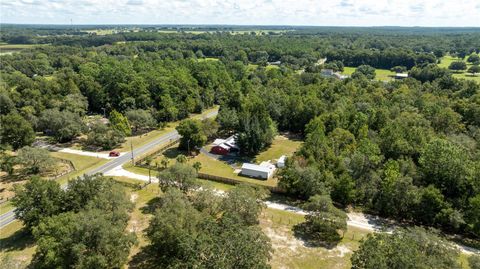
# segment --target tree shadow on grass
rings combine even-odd
[[[141,249],[138,253],[134,255],[128,264],[128,267],[134,269],[151,269],[164,268],[157,258],[157,253],[154,252],[151,247],[147,246],[141,248]]]
[[[183,155],[187,155],[187,152],[179,149],[178,147],[171,147],[173,148],[169,148],[162,153],[162,155],[169,159],[175,159],[178,155],[183,154]]]
[[[141,207],[140,210],[143,214],[154,214],[156,209],[160,207],[161,199],[160,197],[155,197],[148,201],[145,206]]]
[[[294,236],[298,239],[304,242],[304,246],[313,248],[318,247],[322,247],[330,250],[336,247],[342,238],[336,231],[326,231],[320,235],[321,234],[311,232],[309,227],[307,223],[303,222],[298,224],[293,227]]]
[[[15,251],[20,251],[28,247],[30,247],[34,245],[34,239],[32,235],[24,228],[17,231],[8,237],[0,239],[0,251],[2,252]]]

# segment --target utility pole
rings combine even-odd
[[[131,155],[132,165],[135,166],[134,158],[133,147],[132,140],[130,140],[131,151]]]

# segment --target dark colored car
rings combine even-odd
[[[109,153],[109,157],[116,157],[120,156],[120,153],[117,151],[112,151]]]

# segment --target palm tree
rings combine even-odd
[[[199,162],[195,162],[193,165],[193,167],[196,171],[198,173],[202,166],[203,165]]]

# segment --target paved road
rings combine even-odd
[[[172,140],[178,139],[180,136],[176,130],[174,130],[148,143],[133,150],[133,156],[136,157],[145,153],[149,151],[157,146],[164,144]],[[90,171],[85,174],[90,175],[100,173],[105,173],[112,170],[117,167],[125,164],[131,161],[132,155],[130,151],[128,154],[121,155],[120,157],[116,158],[109,162]],[[1,215],[0,216],[0,228],[2,228],[15,220],[14,211],[13,209]],[[217,115],[219,111],[212,111],[207,114],[203,117],[209,118]],[[66,188],[66,184],[61,187]]]

